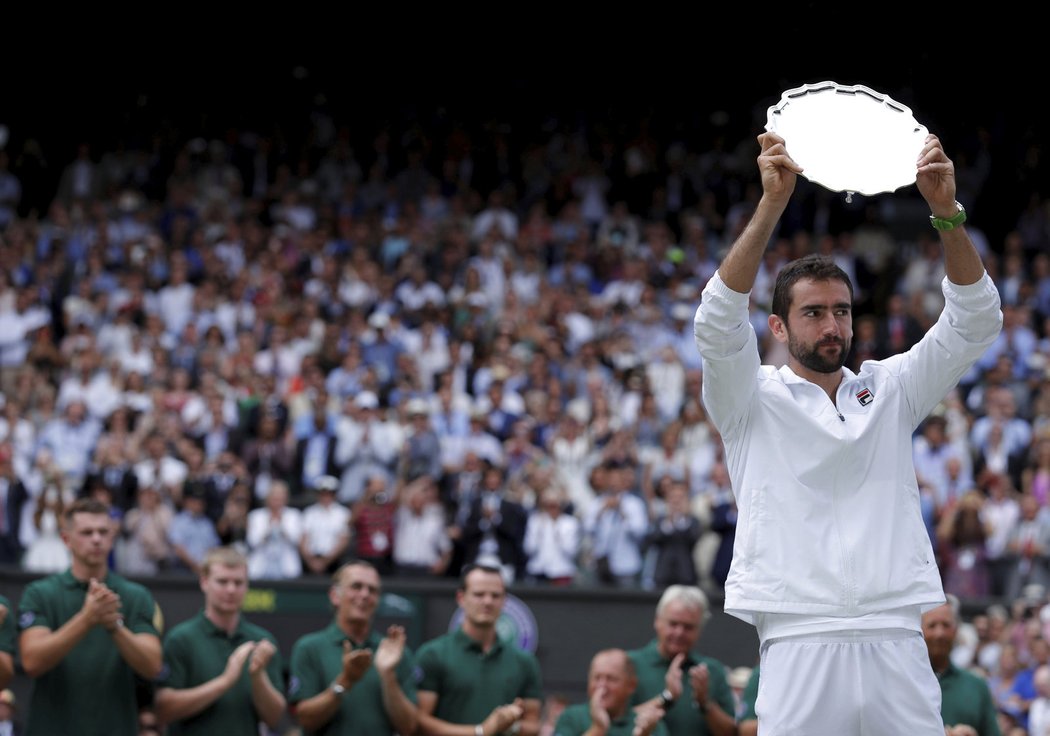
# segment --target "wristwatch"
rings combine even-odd
[[[337,696],[341,696],[346,692],[346,688],[337,682],[333,682],[330,686],[331,691]]]
[[[957,213],[949,218],[940,218],[931,214],[930,219],[931,225],[936,229],[940,231],[949,231],[962,224],[966,219],[966,212],[962,204],[956,201],[955,205],[957,209]]]
[[[661,707],[665,709],[665,710],[674,704],[675,700],[670,691],[665,688],[660,694],[660,701]]]

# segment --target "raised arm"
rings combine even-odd
[[[957,215],[955,170],[953,162],[947,157],[937,136],[931,134],[927,137],[917,163],[917,187],[929,206],[933,216],[947,220]],[[953,283],[959,285],[973,284],[982,278],[985,270],[983,262],[962,224],[950,230],[938,230],[945,256],[945,269],[947,278]]]
[[[757,161],[762,180],[763,194],[750,220],[719,267],[718,272],[723,282],[731,289],[739,293],[751,292],[766,247],[794,191],[797,175],[803,170],[787,153],[784,139],[774,133],[767,132],[757,136],[761,149]]]

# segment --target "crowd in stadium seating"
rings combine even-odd
[[[222,541],[243,547],[255,579],[327,574],[348,557],[366,558],[388,574],[454,576],[466,562],[494,562],[513,580],[555,585],[602,584],[659,588],[680,581],[716,589],[724,582],[736,517],[717,434],[705,417],[692,319],[701,290],[754,207],[753,136],[728,141],[724,130],[690,146],[639,121],[628,133],[559,122],[534,131],[450,125],[438,133],[396,123],[355,138],[341,120],[314,119],[298,146],[268,131],[240,130],[222,138],[156,139],[150,147],[83,145],[62,170],[52,197],[31,179],[33,146],[0,151],[0,563],[44,573],[68,564],[57,530],[63,506],[82,494],[106,499],[122,532],[112,565],[125,574],[194,573],[206,550]],[[978,211],[967,224],[1002,295],[1005,323],[1001,338],[915,435],[915,455],[924,509],[949,593],[999,604],[982,621],[1016,629],[1011,641],[1025,651],[1040,618],[1010,616],[1011,602],[1046,602],[1050,563],[1050,213],[1034,191],[1032,203],[999,243],[984,236]],[[943,265],[936,235],[900,194],[851,200],[800,181],[799,194],[761,268],[751,314],[767,364],[785,362],[765,323],[773,278],[783,261],[813,251],[830,255],[855,279],[858,316],[850,366],[908,348],[939,314]],[[990,163],[979,149],[960,161],[960,197],[979,198]],[[981,632],[971,663],[996,672],[1001,637]],[[608,510],[623,508],[613,529]]]

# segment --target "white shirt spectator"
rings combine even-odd
[[[288,488],[283,482],[274,482],[267,497],[267,505],[248,512],[246,539],[249,549],[248,571],[250,579],[290,579],[299,577],[302,573],[302,563],[299,546],[302,530],[302,511],[287,505]]]
[[[577,516],[562,512],[560,497],[545,492],[541,495],[540,506],[531,512],[527,522],[523,547],[528,558],[527,573],[532,576],[548,579],[573,578],[577,573],[577,560],[581,543],[581,524]]]
[[[440,504],[426,499],[426,491],[419,486],[405,488],[406,496],[395,512],[394,521],[394,533],[393,556],[396,565],[433,569],[451,552],[452,544],[447,532],[444,512]]]
[[[340,478],[339,502],[350,505],[362,496],[366,479],[373,474],[380,474],[390,483],[394,478],[394,468],[404,441],[404,433],[400,425],[372,417],[378,410],[378,406],[370,406],[375,397],[368,392],[363,392],[355,399],[359,418],[343,415],[336,421],[335,436],[334,462],[342,471]],[[362,417],[361,412],[370,415]],[[368,403],[364,408],[361,403]]]
[[[352,513],[347,507],[337,501],[325,505],[319,501],[304,509],[302,515],[302,531],[304,547],[309,554],[328,555],[345,539],[349,538]]]
[[[603,493],[593,500],[583,519],[584,534],[590,539],[590,548],[595,559],[607,558],[610,572],[617,577],[626,578],[637,576],[641,573],[643,562],[641,545],[648,528],[648,516],[645,502],[637,495],[625,491]]]

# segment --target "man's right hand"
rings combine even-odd
[[[81,610],[92,625],[101,625],[109,631],[116,627],[121,616],[121,602],[119,596],[105,585],[93,577],[89,582],[88,587]]]
[[[361,649],[353,650],[349,641],[343,641],[343,675],[347,680],[349,686],[357,682],[364,675],[368,668],[372,664],[373,656],[371,651],[367,649]]]
[[[605,686],[597,686],[589,701],[589,709],[591,720],[593,725],[605,731],[609,729],[611,725],[611,717],[602,705],[602,699],[605,693]]]
[[[240,645],[229,655],[223,675],[227,683],[228,687],[232,687],[239,679],[244,669],[245,664],[252,653],[256,645],[256,641],[247,641]]]
[[[787,152],[785,141],[781,136],[771,132],[765,132],[757,137],[761,150],[758,160],[764,195],[775,201],[786,204],[794,190],[798,174],[803,170]]]
[[[676,701],[681,695],[683,690],[682,673],[682,668],[686,655],[685,653],[678,653],[672,660],[665,674],[665,687]]]

